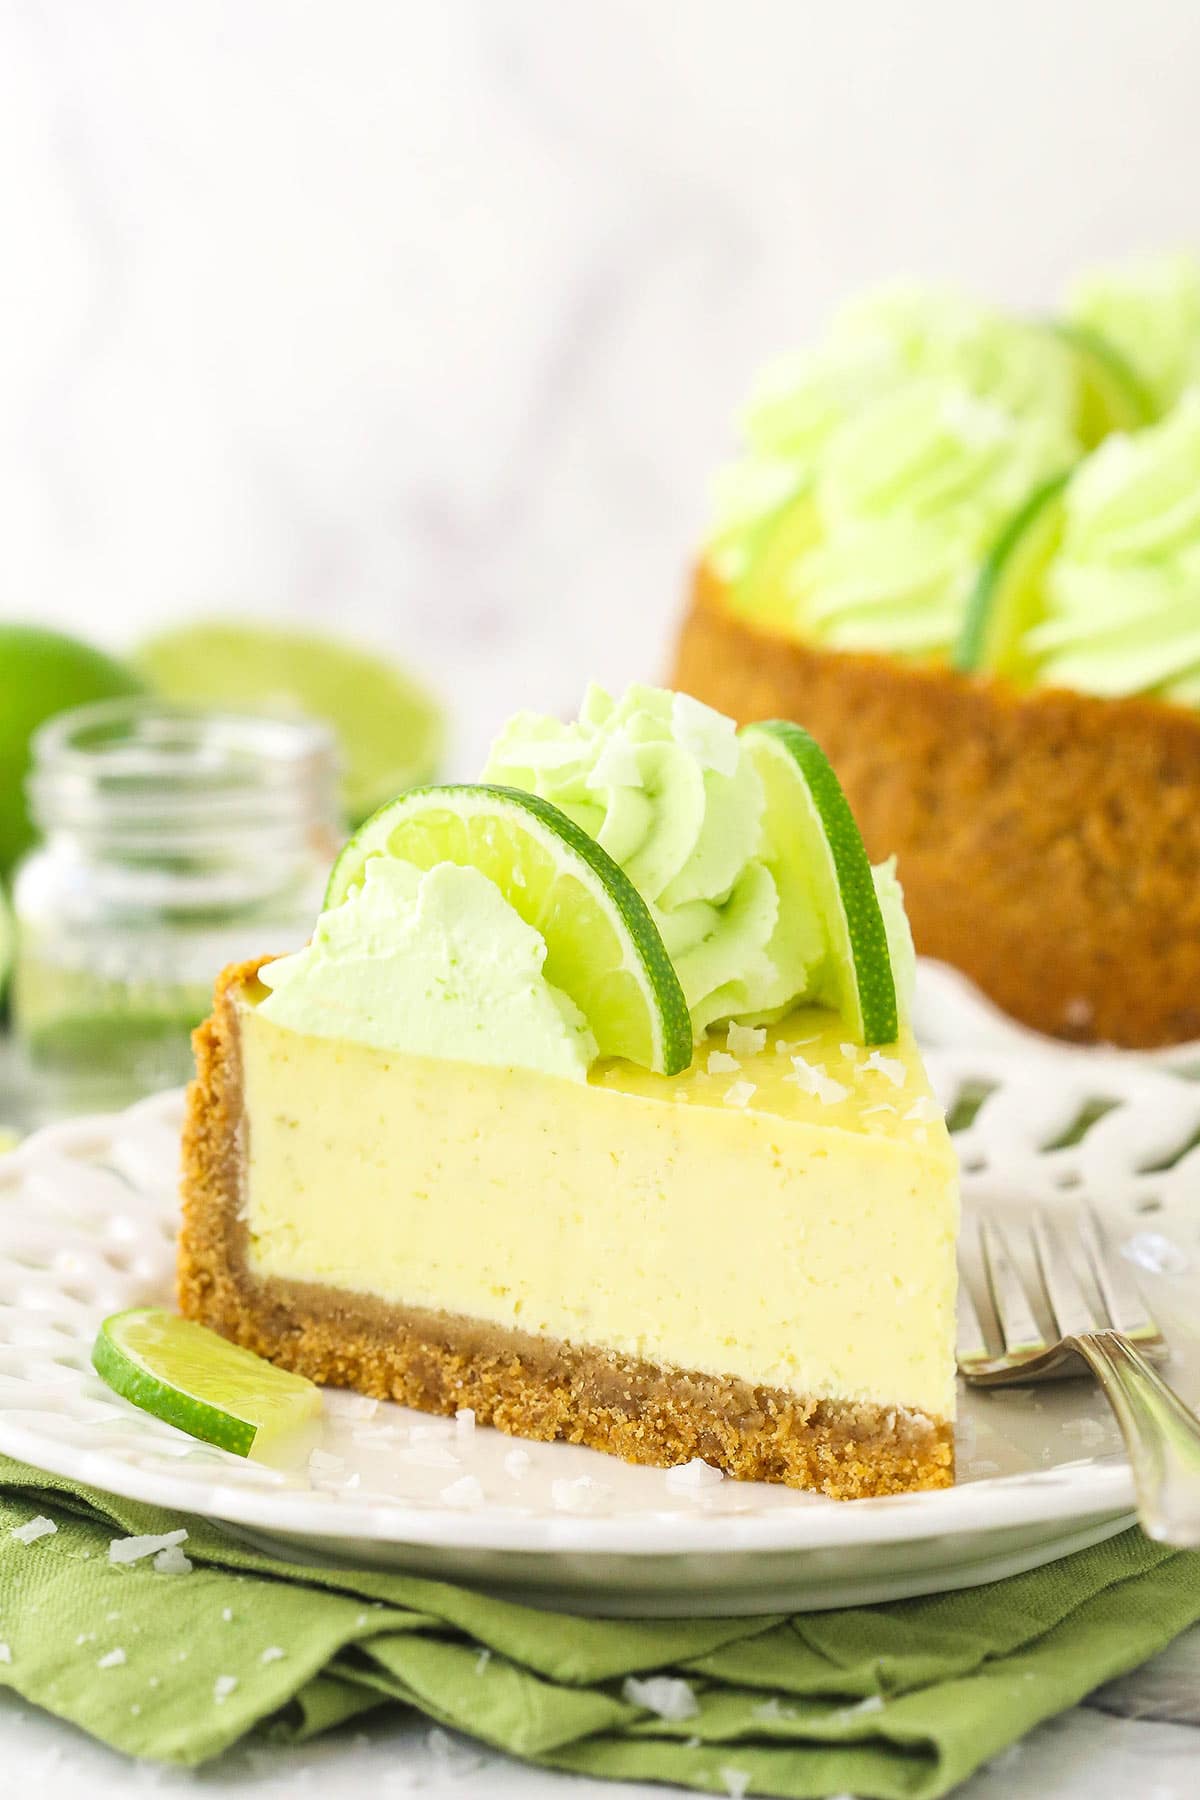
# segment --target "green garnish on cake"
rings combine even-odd
[[[733,610],[789,637],[827,649],[879,654],[1103,694],[1145,693],[1190,706],[1200,692],[1200,651],[1188,618],[1196,588],[1187,517],[1172,511],[1131,531],[1123,521],[1187,491],[1194,478],[1196,393],[1200,377],[1200,261],[1178,255],[1087,275],[1074,283],[1060,318],[1028,320],[941,288],[898,283],[843,307],[822,342],[804,355],[773,367],[759,383],[743,418],[746,451],[718,480],[706,560]]]

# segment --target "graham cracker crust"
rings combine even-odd
[[[478,1421],[523,1438],[573,1441],[635,1463],[667,1467],[699,1457],[738,1479],[776,1482],[848,1499],[948,1486],[953,1482],[953,1425],[900,1409],[805,1398],[741,1381],[634,1361],[601,1349],[546,1339],[459,1316],[398,1307],[366,1295],[255,1275],[248,1263],[248,1231],[241,1213],[244,1120],[236,996],[251,985],[264,959],[225,970],[217,985],[213,1015],[194,1035],[198,1075],[189,1090],[183,1142],[182,1222],[178,1262],[178,1300],[183,1313],[281,1366],[318,1381],[443,1415],[471,1406]]]
[[[777,716],[799,721],[820,741],[838,773],[874,861],[896,853],[917,948],[964,970],[1003,1010],[1038,1030],[1077,1041],[1147,1049],[1200,1037],[1200,714],[1150,698],[1104,699],[1065,690],[1020,691],[1001,681],[876,655],[825,650],[775,632],[732,612],[720,580],[701,564],[677,644],[671,682],[743,722]]]

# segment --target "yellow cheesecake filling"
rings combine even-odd
[[[261,1015],[249,996],[239,1007],[246,1127],[243,1203],[252,1272],[364,1293],[401,1306],[444,1311],[524,1332],[807,1396],[911,1408],[948,1421],[954,1414],[955,1243],[958,1213],[956,1158],[910,1036],[881,1054],[849,1044],[835,1014],[804,1008],[774,1027],[709,1034],[688,1071],[668,1079],[622,1062],[596,1063],[585,1084],[520,1068],[449,1062],[291,1030]]]

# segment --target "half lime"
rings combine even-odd
[[[786,904],[788,887],[797,896],[806,892],[820,919],[829,948],[828,991],[819,996],[836,1006],[854,1040],[868,1046],[894,1043],[899,1029],[896,989],[884,920],[870,863],[859,829],[832,765],[812,736],[794,723],[774,720],[747,725],[741,733],[764,785],[766,828]]]
[[[301,713],[327,722],[336,732],[342,752],[344,802],[351,822],[360,821],[392,795],[435,776],[442,749],[445,721],[436,700],[415,677],[383,658],[335,638],[263,624],[246,625],[218,621],[188,625],[152,638],[142,645],[135,660],[157,690],[166,697],[182,703],[217,704],[262,712]]]
[[[258,1455],[321,1411],[321,1391],[309,1380],[278,1368],[205,1327],[158,1308],[138,1308],[112,1315],[103,1322],[92,1351],[93,1367],[110,1388],[136,1406],[195,1437],[241,1456]]]
[[[1065,472],[1036,489],[1005,527],[982,565],[966,608],[962,628],[951,658],[955,667],[965,673],[985,672],[1018,678],[1026,673],[1023,645],[1027,633],[1043,614],[1043,578],[1061,540],[1065,514],[1064,495],[1070,476]]]
[[[325,908],[337,907],[362,880],[366,863],[372,856],[389,855],[428,869],[445,862],[476,868],[490,879],[521,918],[541,934],[547,946],[545,978],[569,996],[586,1016],[602,1056],[615,1056],[671,1076],[690,1066],[693,1031],[684,994],[659,932],[641,895],[607,852],[552,803],[521,790],[481,784],[431,787],[410,791],[383,807],[355,833],[334,865],[325,897]]]

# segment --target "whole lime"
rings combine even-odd
[[[0,876],[7,874],[34,836],[26,806],[24,780],[29,765],[31,736],[43,721],[58,713],[89,702],[143,692],[145,684],[137,673],[92,647],[66,635],[31,625],[0,622]]]

